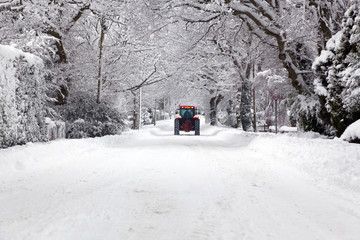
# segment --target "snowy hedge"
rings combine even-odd
[[[44,105],[46,101],[46,87],[42,73],[43,64],[41,59],[32,54],[26,53],[20,50],[10,46],[0,45],[0,147],[2,148],[14,145],[21,144],[31,141],[39,141],[46,140],[45,119]]]

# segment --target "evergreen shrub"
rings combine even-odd
[[[63,117],[66,122],[66,138],[76,138],[99,137],[107,135],[113,135],[121,133],[127,127],[124,121],[124,116],[119,113],[117,109],[109,104],[104,103],[96,104],[95,98],[92,94],[81,91],[73,92],[69,98],[66,104],[57,107],[59,114]]]

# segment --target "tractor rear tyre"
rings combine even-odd
[[[200,119],[195,119],[195,135],[200,135]]]
[[[180,122],[179,119],[175,119],[174,126],[174,135],[179,135]]]

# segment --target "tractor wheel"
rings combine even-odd
[[[200,135],[200,119],[195,119],[195,135]]]
[[[179,131],[180,123],[179,119],[175,119],[174,126],[174,135],[179,135]]]

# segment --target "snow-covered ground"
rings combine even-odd
[[[172,121],[162,121],[155,127],[149,126],[139,131],[131,131],[118,136],[77,140],[59,140],[47,143],[30,144],[0,150],[0,240],[7,240],[100,240],[126,239],[145,240],[213,240],[260,240],[264,239],[285,240],[333,240],[360,239],[360,146],[339,140],[313,138],[309,135],[296,135],[244,133],[239,130],[201,125],[201,136],[186,135],[174,136]]]

